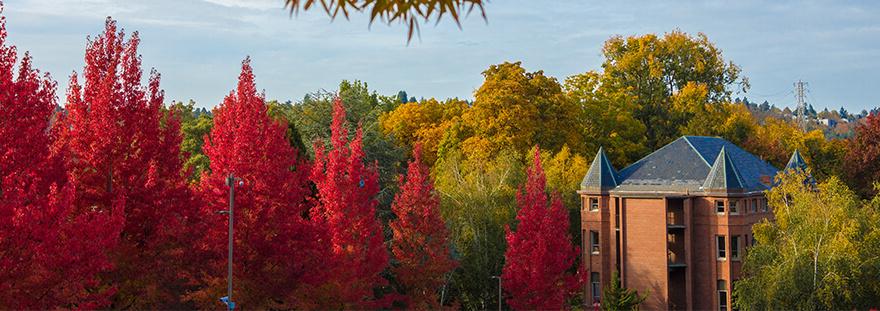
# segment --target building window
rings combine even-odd
[[[589,210],[592,211],[599,211],[599,202],[598,198],[589,198]]]
[[[724,201],[720,200],[716,200],[718,201],[715,201],[716,211],[717,214],[724,214],[725,210]]]
[[[726,251],[726,241],[725,236],[721,235],[717,235],[719,236],[716,236],[717,258],[719,260],[726,260],[727,256]]]
[[[730,206],[730,214],[739,214],[740,204],[741,201],[733,201],[731,205]]]
[[[722,311],[727,311],[728,309],[727,298],[727,286],[725,281],[723,280],[718,280],[717,283],[718,298],[718,302],[719,310]]]
[[[750,246],[749,242],[750,244],[749,236],[747,233],[744,238],[745,248],[746,246],[746,248]]]
[[[597,302],[600,301],[601,293],[601,287],[600,282],[599,273],[595,272],[592,272],[590,276],[591,288],[591,293],[593,298],[593,302]]]
[[[766,199],[761,199],[762,211],[763,212],[767,212],[768,210],[768,204]]]
[[[590,231],[590,245],[591,253],[594,254],[599,254],[599,249],[600,251],[599,244],[599,233],[596,231]]]
[[[757,213],[758,211],[758,201],[757,199],[753,199],[752,201],[751,199],[751,210],[753,213]]]
[[[736,260],[740,259],[739,258],[739,240],[740,236],[734,234],[731,238],[731,259]]]

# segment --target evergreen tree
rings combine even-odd
[[[613,311],[639,310],[639,305],[647,299],[647,295],[641,295],[636,291],[626,288],[621,285],[618,272],[614,271],[612,274],[609,286],[605,287],[602,294],[601,306],[602,310]]]

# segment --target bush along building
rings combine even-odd
[[[581,212],[584,264],[590,274],[585,296],[592,302],[601,302],[601,290],[609,283],[613,270],[619,273],[622,285],[648,295],[642,307],[649,310],[674,309],[730,310],[732,288],[740,273],[745,249],[754,243],[751,226],[766,218],[773,218],[763,193],[772,186],[777,169],[756,156],[721,138],[713,137],[683,136],[618,172],[612,165],[601,147],[583,180],[579,193],[582,199]],[[807,165],[796,151],[789,166],[802,168]]]

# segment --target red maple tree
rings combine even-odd
[[[98,275],[111,267],[111,263],[105,252],[117,243],[122,220],[118,202],[114,211],[103,211],[86,209],[77,211],[73,205],[74,187],[67,181],[63,161],[64,153],[54,153],[49,147],[57,137],[50,127],[56,107],[55,82],[32,67],[30,55],[25,54],[19,65],[17,78],[13,73],[17,58],[15,46],[6,46],[5,18],[0,16],[0,221],[0,281],[0,308],[19,309],[96,308],[107,306],[114,290],[99,286]]]
[[[572,243],[568,231],[568,213],[558,196],[554,195],[549,205],[545,189],[546,179],[540,161],[540,151],[536,148],[533,166],[527,170],[527,181],[517,194],[518,209],[516,231],[511,231],[508,227],[506,237],[508,245],[505,255],[505,264],[502,274],[502,287],[510,296],[506,301],[513,309],[524,310],[554,310],[563,309],[567,298],[578,290],[579,282],[575,275],[569,272],[574,265],[578,250]]]
[[[340,99],[336,98],[333,105],[333,120],[331,126],[331,149],[325,153],[325,147],[319,142],[315,144],[315,164],[310,177],[317,187],[318,203],[316,207],[318,222],[326,226],[330,234],[330,242],[334,256],[332,266],[331,278],[324,288],[325,299],[319,302],[319,308],[344,309],[369,309],[388,306],[390,302],[390,294],[378,300],[374,293],[374,289],[388,284],[381,274],[389,264],[388,252],[383,243],[382,225],[376,216],[377,202],[375,198],[379,190],[377,167],[366,167],[363,162],[364,155],[361,130],[359,127],[350,145],[345,123],[345,110]]]
[[[196,281],[204,288],[189,296],[204,308],[220,306],[219,298],[226,295],[226,278],[228,217],[216,213],[229,208],[229,188],[226,184],[227,177],[232,174],[241,180],[241,186],[235,188],[234,228],[234,285],[233,300],[239,305],[257,309],[278,308],[304,308],[311,304],[308,295],[303,294],[311,286],[319,286],[324,282],[323,261],[329,254],[329,247],[320,228],[304,217],[309,212],[308,197],[310,193],[308,178],[311,165],[288,143],[286,125],[269,117],[263,94],[257,93],[250,58],[243,60],[237,88],[229,94],[215,111],[214,127],[205,140],[204,152],[210,158],[210,172],[203,175],[199,187],[201,197],[205,203],[200,216],[206,221],[197,250],[207,256],[203,270]]]
[[[874,188],[873,182],[880,180],[880,113],[873,113],[867,117],[864,123],[856,127],[854,136],[848,140],[848,149],[845,157],[844,166],[848,179],[853,186],[854,190],[864,197],[869,198],[878,193]]]
[[[434,191],[427,168],[421,161],[421,149],[418,144],[414,149],[414,159],[409,162],[406,178],[400,177],[400,189],[390,208],[398,218],[389,224],[393,232],[392,252],[398,264],[393,271],[406,297],[407,308],[424,310],[441,308],[437,291],[444,285],[446,276],[457,264],[450,256],[448,231],[439,211],[439,197]]]
[[[67,98],[68,115],[60,121],[61,138],[55,148],[70,153],[67,162],[70,179],[76,186],[75,204],[79,209],[92,208],[107,210],[123,197],[125,224],[122,232],[120,246],[112,250],[116,271],[105,276],[105,282],[119,289],[119,295],[114,299],[117,307],[178,306],[176,291],[184,287],[180,273],[185,257],[182,252],[193,242],[184,233],[197,208],[181,173],[182,163],[179,146],[182,138],[177,117],[161,112],[165,93],[159,89],[159,74],[152,70],[148,85],[142,85],[141,57],[138,53],[139,37],[136,31],[126,42],[124,31],[117,31],[116,22],[108,18],[103,32],[87,43],[82,86],[76,73],[71,76]]]

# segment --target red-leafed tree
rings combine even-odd
[[[873,183],[880,182],[880,114],[875,113],[868,116],[864,124],[860,124],[855,130],[855,135],[848,140],[849,146],[845,159],[844,164],[848,179],[854,190],[865,198],[873,197],[877,192],[874,188]]]
[[[107,211],[120,196],[125,198],[124,210],[125,222],[119,247],[113,250],[115,272],[106,275],[104,282],[120,290],[114,301],[115,307],[179,307],[176,292],[184,288],[181,271],[186,258],[182,251],[191,245],[190,234],[184,234],[193,218],[196,208],[181,171],[179,119],[171,114],[162,114],[164,92],[159,89],[159,74],[152,71],[148,85],[142,85],[141,57],[138,53],[139,37],[136,31],[126,42],[124,31],[117,31],[116,22],[108,18],[105,24],[105,31],[87,43],[82,85],[75,73],[71,76],[67,98],[68,115],[60,121],[61,138],[55,148],[69,152],[67,162],[70,180],[76,187],[75,205],[80,209],[91,208]]]
[[[548,206],[548,197],[545,191],[546,179],[540,163],[540,153],[536,148],[533,166],[527,170],[527,181],[517,194],[518,209],[516,231],[511,231],[508,227],[506,238],[508,246],[505,256],[505,264],[502,274],[502,286],[509,295],[507,302],[514,310],[556,310],[563,309],[567,298],[578,290],[579,284],[577,276],[570,272],[576,260],[578,249],[572,245],[568,230],[568,213],[558,196],[554,195]]]
[[[215,111],[214,126],[210,134],[205,137],[204,152],[210,160],[210,173],[203,174],[199,187],[201,196],[205,204],[200,216],[206,221],[202,239],[197,248],[200,253],[207,254],[203,272],[196,276],[203,288],[189,296],[204,308],[220,306],[219,297],[226,296],[228,216],[216,213],[229,208],[229,188],[225,183],[230,174],[241,179],[242,186],[235,188],[234,228],[234,284],[233,301],[244,307],[257,309],[280,308],[303,308],[310,305],[308,287],[324,283],[323,260],[330,256],[329,246],[320,229],[303,216],[309,212],[307,197],[311,194],[308,180],[310,165],[288,142],[286,125],[269,117],[263,95],[257,92],[249,57],[243,61],[237,89],[229,93]]]
[[[0,309],[98,308],[108,305],[112,290],[99,285],[98,275],[112,266],[105,252],[117,243],[122,220],[120,211],[76,210],[73,204],[74,190],[65,175],[63,153],[55,153],[49,148],[56,136],[50,128],[56,106],[55,82],[49,77],[32,68],[30,55],[24,54],[15,77],[16,50],[14,46],[6,46],[5,18],[0,16],[0,221]]]
[[[421,161],[421,149],[418,144],[414,150],[414,159],[409,162],[406,179],[401,176],[400,185],[400,192],[396,195],[391,207],[397,218],[389,224],[393,232],[392,253],[399,264],[392,269],[405,295],[408,308],[424,310],[437,309],[441,307],[437,291],[444,285],[446,274],[452,271],[457,264],[450,256],[448,232],[439,210],[439,197],[434,191],[427,168]]]
[[[389,296],[377,299],[374,294],[374,289],[387,285],[387,280],[380,275],[389,264],[388,252],[383,243],[382,225],[376,216],[377,202],[375,198],[379,190],[376,166],[367,168],[363,162],[364,154],[362,140],[362,130],[358,129],[354,138],[350,143],[345,124],[345,109],[338,97],[333,104],[333,120],[331,126],[331,149],[325,153],[325,149],[322,143],[315,143],[315,164],[310,177],[317,187],[318,201],[316,208],[320,222],[329,230],[333,255],[331,278],[324,288],[324,299],[318,307],[334,309],[371,309],[389,305]]]

